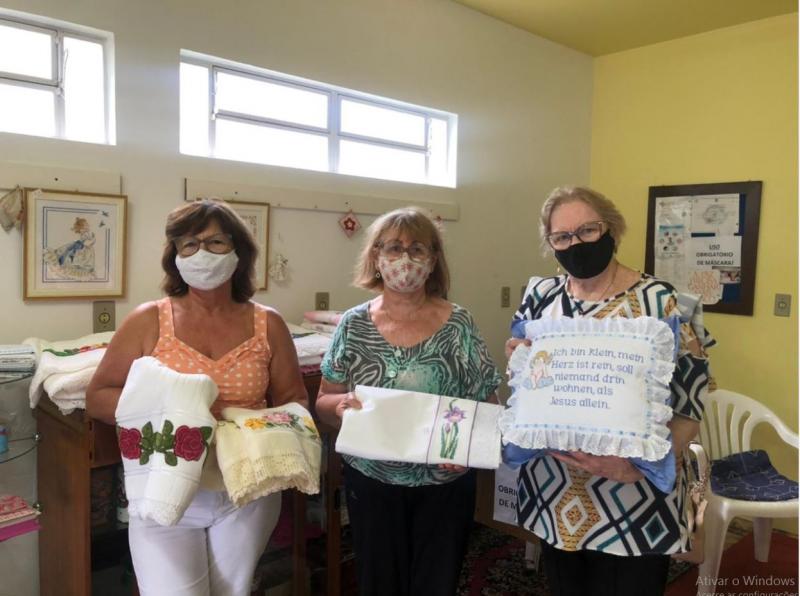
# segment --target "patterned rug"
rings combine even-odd
[[[525,553],[525,542],[486,526],[476,524],[471,535],[469,547],[459,582],[457,596],[549,596],[547,580],[543,570],[539,572],[530,568],[524,557]],[[669,584],[696,567],[689,563],[678,561],[671,561],[668,575]],[[728,540],[733,543],[749,532],[749,526],[735,522],[730,526]]]

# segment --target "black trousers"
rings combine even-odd
[[[670,557],[666,555],[618,556],[589,550],[571,552],[557,549],[542,541],[542,560],[552,596],[663,596],[666,583]]]
[[[440,485],[409,487],[386,484],[368,477],[345,464],[344,471],[347,506],[353,535],[359,593],[364,596],[451,596],[455,593],[474,515],[475,497],[475,473],[471,471],[454,481]]]

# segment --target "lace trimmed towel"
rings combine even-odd
[[[371,459],[423,464],[448,463],[477,468],[496,469],[501,461],[501,444],[498,419],[503,410],[502,406],[471,400],[396,389],[390,389],[356,385],[355,394],[362,404],[362,409],[346,409],[336,444],[336,452]]]
[[[129,503],[129,514],[145,519],[150,519],[163,526],[171,526],[179,521],[197,491],[203,466],[217,424],[209,408],[218,395],[217,385],[207,375],[177,373],[150,356],[137,359],[133,362],[117,406],[115,415],[119,430],[119,443],[125,474],[125,488]]]
[[[221,412],[225,421],[218,426],[216,438],[216,456],[229,497],[236,507],[240,507],[259,497],[290,488],[294,488],[306,494],[315,494],[319,492],[321,454],[321,444],[319,434],[309,412],[299,404],[291,402],[278,407],[258,410],[238,408],[226,408]]]
[[[525,323],[525,335],[532,343],[531,347],[520,345],[513,353],[508,366],[512,391],[509,407],[499,419],[504,441],[526,449],[578,450],[598,455],[612,455],[654,461],[662,460],[672,448],[667,423],[672,417],[669,385],[674,369],[674,334],[667,324],[652,317],[624,318],[611,317],[603,319],[540,319]]]

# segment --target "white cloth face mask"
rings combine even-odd
[[[431,260],[423,262],[416,262],[410,259],[405,252],[401,258],[394,260],[390,260],[382,256],[378,256],[378,267],[385,285],[396,292],[405,293],[412,293],[423,287],[431,271]]]
[[[217,288],[230,279],[236,269],[239,260],[235,250],[225,254],[215,254],[201,248],[194,254],[188,257],[175,256],[175,264],[183,279],[190,287],[200,290],[211,290]]]

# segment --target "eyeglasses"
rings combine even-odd
[[[379,251],[380,255],[390,260],[395,260],[401,258],[406,252],[411,260],[417,262],[425,262],[431,257],[432,251],[428,246],[420,242],[414,242],[406,248],[400,241],[394,241],[386,244],[379,244],[377,247]]]
[[[573,236],[582,242],[589,243],[598,241],[603,234],[606,227],[605,223],[600,221],[586,223],[580,226],[573,232],[560,231],[548,234],[546,238],[551,247],[557,250],[563,250],[567,248],[571,245]]]
[[[234,247],[231,235],[224,233],[218,233],[203,239],[192,236],[186,236],[176,239],[174,242],[179,255],[183,257],[187,257],[197,253],[201,246],[209,252],[216,254],[225,254],[231,252]]]

